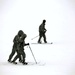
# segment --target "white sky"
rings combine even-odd
[[[26,0],[28,1],[24,0],[1,0],[1,10],[0,14],[1,12],[0,26],[1,34],[3,34],[2,37],[3,39],[3,35],[5,39],[9,39],[10,41],[18,31],[18,30],[22,29],[28,36],[29,40],[30,39],[35,36],[38,35],[38,27],[41,23],[43,19],[46,19],[47,20],[46,25],[47,31],[48,29],[47,33],[47,37],[49,41],[66,41],[66,40],[68,41],[73,40],[74,42],[75,35],[74,37],[75,33],[74,34],[75,28],[74,30],[75,26],[75,1],[73,0],[69,1],[71,0],[35,0],[37,1],[33,0]],[[10,37],[11,35],[11,39]]]

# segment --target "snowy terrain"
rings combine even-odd
[[[0,0],[0,35],[1,33],[0,40],[0,75],[75,75],[75,1],[73,0]],[[26,48],[25,46],[26,57],[26,61],[30,63],[29,65],[24,65],[20,64],[20,63],[16,65],[8,63],[7,61],[10,53],[11,53],[13,43],[13,39],[14,37],[21,28],[27,35],[26,42],[28,43],[29,41],[30,45],[30,46],[33,52],[37,62],[40,62],[40,64],[35,64],[35,62],[33,58],[32,54],[28,46]],[[47,32],[46,34],[48,43],[49,42],[53,42],[53,44],[31,44],[33,43],[37,43],[38,37],[33,40],[30,40],[34,37],[38,35],[38,28],[41,23],[43,19],[46,19],[46,26]],[[17,61],[18,63],[18,60]]]

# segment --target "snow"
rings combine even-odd
[[[25,75],[23,74],[30,75],[75,75],[75,1],[73,0],[35,0],[26,0],[28,1],[22,0],[1,0],[0,7],[0,32],[1,36],[0,37],[0,75]],[[29,42],[32,50],[37,62],[40,62],[41,64],[45,63],[45,65],[40,65],[36,64],[32,65],[25,65],[19,64],[15,65],[7,62],[9,55],[11,52],[13,43],[13,39],[14,37],[21,28],[27,35],[26,41],[27,43]],[[53,44],[31,44],[33,43],[37,43],[38,37],[32,40],[31,39],[36,36],[38,35],[38,28],[41,23],[43,19],[46,19],[46,26],[47,32],[46,34],[48,43],[53,42]],[[26,61],[31,63],[35,63],[35,62],[29,47],[25,47],[26,57]],[[14,57],[16,55],[15,53]],[[18,60],[17,61],[18,63]]]

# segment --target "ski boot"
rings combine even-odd
[[[47,43],[47,41],[43,42],[46,43]]]
[[[21,63],[24,65],[25,65],[29,64],[26,62]]]
[[[12,63],[12,61],[8,59],[8,62]]]
[[[42,42],[38,41],[39,44],[42,44],[40,43]]]
[[[17,64],[17,62],[13,61],[12,62],[13,64]]]

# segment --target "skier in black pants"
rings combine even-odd
[[[17,64],[17,62],[15,62],[17,59],[21,57],[22,63],[26,65],[29,63],[25,62],[26,55],[24,51],[24,46],[30,45],[28,44],[30,43],[25,44],[25,41],[24,41],[27,36],[26,34],[23,34],[21,38],[19,39],[21,40],[18,46],[17,45],[18,50],[17,54],[13,60],[12,63]]]
[[[17,51],[17,47],[19,44],[21,36],[24,34],[22,30],[19,30],[18,34],[14,37],[13,44],[14,42],[11,54],[9,56],[8,62],[11,62],[11,60],[14,55]],[[21,57],[19,57],[19,62],[21,62]]]
[[[45,28],[45,24],[46,20],[43,20],[42,24],[39,26],[39,38],[38,43],[41,43],[41,38],[43,37],[44,38],[44,42],[47,43],[46,39],[46,35],[45,34],[47,30]]]

